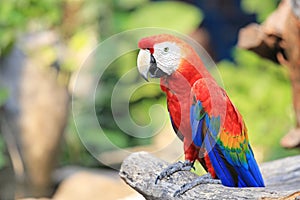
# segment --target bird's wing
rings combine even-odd
[[[199,79],[193,86],[192,91],[191,112],[190,112],[192,131],[193,141],[196,146],[205,148],[208,153],[209,158],[216,173],[222,182],[223,185],[237,187],[257,187],[264,186],[263,180],[252,151],[248,140],[247,131],[241,116],[230,101],[224,90],[219,87],[212,79]]]

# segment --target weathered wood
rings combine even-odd
[[[246,27],[241,29],[239,33],[239,37],[238,44],[239,47],[245,49],[250,50],[261,56],[270,60],[277,63],[279,62],[277,58],[278,51],[280,50],[279,45],[280,40],[281,42],[281,37],[277,35],[271,34],[269,35],[264,32],[261,26],[255,23],[252,23]]]
[[[256,53],[262,57],[266,58],[274,62],[279,63],[277,56],[277,54],[283,51],[283,48],[281,47],[282,35],[287,17],[290,10],[290,5],[288,0],[282,0],[277,9],[267,18],[265,22],[260,25],[254,23],[247,26],[241,29],[239,33],[238,42],[238,47],[245,49],[250,50]]]
[[[120,175],[123,180],[134,189],[143,195],[148,200],[155,200],[188,199],[192,200],[197,199],[274,199],[291,199],[300,198],[300,156],[291,157],[266,163],[261,165],[261,170],[265,180],[266,188],[232,188],[219,185],[203,184],[191,189],[181,196],[177,197],[173,197],[174,192],[180,188],[180,186],[196,178],[198,176],[191,172],[178,172],[156,184],[154,183],[157,175],[169,164],[145,152],[139,152],[131,155],[123,161],[120,171]]]

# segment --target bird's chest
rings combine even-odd
[[[168,91],[167,94],[167,102],[168,108],[173,125],[184,137],[189,137],[191,136],[190,115],[190,94],[188,91],[186,94],[180,95],[176,95],[170,91]]]

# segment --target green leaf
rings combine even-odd
[[[171,29],[183,33],[189,33],[193,31],[199,25],[202,20],[202,15],[199,9],[191,5],[185,3],[179,2],[174,2],[169,1],[165,2],[151,2],[146,4],[142,7],[139,8],[130,15],[128,21],[124,25],[124,29],[132,28],[155,27],[159,27]]]

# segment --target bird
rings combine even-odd
[[[149,78],[159,78],[161,90],[166,94],[167,106],[170,118],[174,131],[183,142],[185,162],[179,161],[172,164],[162,170],[155,180],[155,184],[178,171],[188,171],[194,168],[195,161],[199,161],[200,163],[207,172],[207,174],[200,176],[191,182],[183,185],[174,194],[174,196],[179,196],[198,185],[207,183],[214,184],[220,184],[230,187],[264,187],[264,181],[249,142],[247,129],[241,114],[233,104],[224,89],[220,87],[206,68],[203,62],[197,52],[189,42],[176,36],[169,34],[159,34],[141,38],[138,43],[139,51],[137,58],[137,67],[140,74],[147,82]]]

